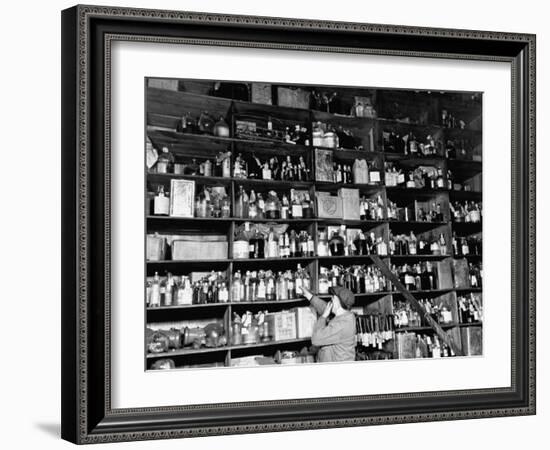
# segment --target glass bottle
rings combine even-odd
[[[154,198],[153,205],[153,211],[154,215],[169,215],[169,207],[170,201],[169,196],[166,196],[163,184],[158,186],[157,194]]]
[[[265,218],[271,220],[276,220],[281,218],[281,207],[280,202],[275,192],[276,191],[269,191],[267,198],[265,202]]]
[[[160,279],[158,273],[159,272],[155,272],[151,287],[151,293],[149,306],[152,307],[159,307],[161,299],[160,298]]]
[[[229,137],[230,133],[229,126],[222,116],[220,116],[219,120],[215,124],[213,128],[213,132],[215,136],[222,137]]]
[[[337,233],[339,232],[334,231],[332,236],[330,240],[329,241],[329,249],[331,256],[344,256],[345,252],[345,248],[344,239]]]
[[[200,116],[199,118],[198,125],[199,131],[203,134],[213,134],[214,130],[215,121],[214,120],[209,114],[207,111],[203,111]]]
[[[164,146],[161,153],[158,158],[156,165],[156,172],[164,174],[169,173],[173,171],[174,156],[172,154],[169,150],[168,147]]]

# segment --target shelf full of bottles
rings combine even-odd
[[[355,292],[359,329],[366,334],[373,316],[381,329],[382,314],[393,318],[384,336],[415,332],[424,350],[414,357],[434,355],[435,340],[429,328],[401,301],[401,296],[374,267],[369,255],[380,255],[409,290],[429,306],[431,312],[448,331],[481,324],[481,193],[469,190],[469,182],[481,176],[481,163],[456,159],[456,148],[441,149],[431,141],[412,144],[412,130],[404,141],[407,154],[396,152],[395,132],[386,130],[392,123],[383,119],[365,119],[367,131],[361,149],[336,149],[335,136],[317,121],[316,112],[286,108],[279,124],[299,123],[275,131],[279,107],[213,99],[212,110],[219,109],[219,118],[193,119],[188,112],[169,124],[148,116],[148,150],[154,148],[159,155],[156,165],[146,172],[149,201],[146,216],[148,236],[169,236],[168,242],[198,235],[223,239],[227,251],[215,259],[205,251],[191,259],[178,256],[173,246],[165,245],[160,257],[146,260],[147,288],[146,311],[150,332],[179,326],[183,320],[200,327],[214,317],[224,324],[213,345],[196,348],[180,345],[188,336],[179,336],[180,347],[166,343],[167,352],[151,350],[147,355],[149,368],[162,358],[175,358],[178,366],[209,364],[231,365],[233,358],[261,349],[298,349],[309,343],[307,338],[276,340],[259,326],[251,339],[238,331],[251,321],[250,314],[260,315],[309,304],[299,293],[302,283],[323,297],[331,285],[343,285]],[[321,217],[317,201],[319,195],[333,195],[341,188],[359,189],[359,216],[349,219]],[[170,182],[176,179],[195,181],[194,217],[173,217],[169,209]],[[237,126],[237,119],[251,110],[265,109],[265,132],[261,137]],[[334,150],[333,180],[318,181],[315,162],[316,148]],[[465,260],[466,283],[457,284],[447,277],[438,280],[438,274],[451,273],[455,260]],[[365,359],[385,341],[365,337],[359,340]],[[368,180],[358,177],[356,166],[360,159],[366,160]],[[474,304],[477,317],[466,321],[461,309]],[[194,94],[178,93],[182,100],[180,111],[187,111],[186,101]],[[436,168],[419,176],[416,172],[421,164]],[[437,355],[450,354],[439,341]],[[331,116],[325,112],[322,119],[328,122]],[[392,357],[402,357],[396,349]],[[406,124],[392,124],[402,129]]]

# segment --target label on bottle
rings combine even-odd
[[[379,183],[381,179],[380,176],[380,172],[376,170],[372,171],[371,171],[369,175],[370,175],[370,183]]]
[[[406,274],[404,278],[405,285],[409,285],[410,284],[414,285],[415,283],[415,281],[414,277],[408,274]]]

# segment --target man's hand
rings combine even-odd
[[[301,287],[304,296],[307,300],[311,300],[312,296],[313,298],[313,293],[309,289],[304,286]]]
[[[332,311],[333,305],[332,301],[329,301],[326,306],[322,314],[322,317],[326,319],[327,319],[330,314]]]

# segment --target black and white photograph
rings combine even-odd
[[[364,86],[284,84],[267,81],[235,81],[149,77],[144,80],[145,114],[144,150],[146,257],[144,262],[145,370],[166,370],[336,363],[466,357],[483,357],[483,263],[482,142],[483,92],[426,90]]]

